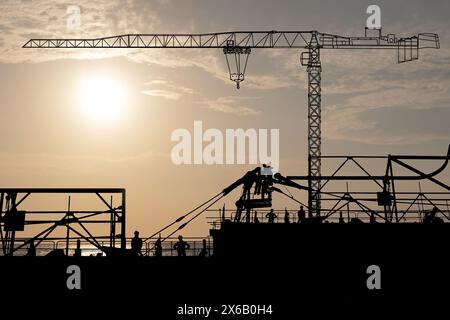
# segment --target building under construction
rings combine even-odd
[[[450,187],[438,177],[443,176],[450,157],[450,149],[444,156],[411,156],[391,155],[376,159],[386,162],[385,173],[373,175],[360,163],[373,158],[350,156],[339,159],[341,163],[330,176],[322,176],[321,206],[319,215],[293,197],[289,189],[308,191],[308,177],[284,176],[278,173],[271,176],[269,167],[257,167],[212,197],[144,240],[140,256],[133,250],[132,239],[125,235],[126,211],[126,197],[124,189],[1,189],[2,211],[1,231],[2,249],[1,265],[3,286],[14,296],[26,288],[31,295],[39,295],[45,287],[53,294],[58,291],[69,301],[82,301],[87,298],[107,302],[106,292],[148,292],[143,296],[126,296],[137,303],[154,302],[152,311],[166,313],[185,303],[219,305],[226,303],[269,304],[277,311],[277,315],[301,314],[296,303],[299,299],[305,303],[304,309],[313,308],[318,314],[331,311],[320,308],[326,299],[334,312],[346,311],[356,305],[369,307],[395,300],[401,308],[415,298],[426,305],[443,301],[439,290],[445,290],[450,283],[445,271],[449,266],[446,254],[450,237]],[[81,210],[72,208],[69,201],[65,210],[21,210],[25,203],[42,194],[92,196],[103,208]],[[186,238],[185,256],[179,256],[174,237],[203,213],[210,225],[210,234],[194,239]],[[66,268],[74,263],[83,270],[81,295],[66,289]],[[367,267],[378,265],[382,271],[382,290],[367,290]],[[272,200],[277,196],[290,198],[300,210],[271,210]],[[338,191],[332,189],[333,184],[343,182],[371,182],[366,189]],[[231,195],[233,190],[240,192],[233,208],[215,207],[219,200]],[[34,237],[25,239],[16,237],[19,232],[36,225],[43,227]],[[360,167],[362,175],[349,176],[340,174],[351,163]],[[403,190],[398,187],[405,182],[416,182],[417,190]],[[436,164],[432,171],[423,172],[419,163],[431,164]],[[105,233],[96,235],[90,225],[104,226]],[[31,247],[46,257],[29,257]],[[183,295],[173,295],[173,288],[185,287]],[[431,191],[421,189],[426,185],[434,185]]]
[[[308,77],[309,145],[308,174],[304,176],[273,173],[270,166],[256,167],[226,187],[218,187],[217,194],[151,235],[141,235],[142,242],[137,253],[132,238],[126,234],[126,194],[124,189],[26,189],[8,188],[0,189],[0,222],[2,282],[12,293],[32,282],[39,288],[46,286],[51,290],[63,290],[68,297],[75,294],[65,289],[65,273],[58,269],[61,265],[76,264],[87,270],[83,282],[84,290],[93,297],[102,292],[153,288],[146,298],[157,302],[159,297],[167,297],[167,305],[174,306],[184,301],[210,303],[271,303],[287,314],[296,308],[298,300],[316,304],[382,303],[396,299],[425,298],[439,298],[434,289],[437,282],[444,289],[450,281],[440,272],[449,266],[444,257],[450,238],[450,190],[446,169],[450,156],[450,149],[441,155],[323,156],[321,150],[321,50],[348,49],[394,49],[400,62],[418,60],[420,49],[439,48],[438,35],[425,33],[405,38],[368,29],[363,37],[347,37],[311,31],[267,32],[243,32],[185,35],[151,34],[118,36],[94,39],[33,39],[25,43],[24,48],[189,48],[221,48],[226,56],[231,79],[239,87],[244,78],[248,56],[252,50],[278,48],[307,50],[301,53],[301,64],[307,67]],[[195,238],[175,239],[180,233],[199,217],[206,217],[211,233]],[[376,264],[383,272],[383,292],[367,290],[367,268]],[[41,195],[63,199],[55,201],[55,208],[34,210],[24,205]],[[293,206],[285,209],[271,208],[274,197],[288,197]],[[222,198],[232,196],[239,191],[233,208],[220,207]],[[177,299],[171,290],[180,284],[194,295],[187,294]],[[292,193],[300,190],[307,194],[307,204],[295,198]],[[72,199],[76,195],[84,198],[83,208],[73,206]],[[176,247],[180,240],[185,242],[183,255]],[[27,274],[30,263],[38,270]],[[20,235],[26,231],[35,235],[25,238]],[[286,287],[291,287],[295,295],[287,294]],[[322,168],[331,172],[324,175]],[[231,297],[224,292],[234,292]],[[148,300],[137,298],[140,303]]]

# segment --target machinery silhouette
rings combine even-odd
[[[22,48],[87,49],[97,48],[101,49],[130,48],[153,49],[157,48],[184,49],[193,48],[208,49],[215,48],[222,49],[225,54],[230,75],[230,80],[234,81],[239,89],[240,83],[244,81],[249,55],[253,49],[274,49],[272,48],[302,50],[300,58],[301,65],[306,67],[308,75],[308,168],[309,182],[308,207],[311,213],[320,216],[321,162],[321,76],[322,66],[320,54],[321,50],[347,49],[356,50],[393,50],[397,52],[397,58],[399,63],[417,60],[419,56],[419,50],[430,48],[436,49],[440,48],[438,35],[431,33],[422,33],[409,37],[400,38],[393,34],[383,35],[381,29],[369,29],[365,27],[365,36],[344,36],[314,31],[245,31],[197,34],[129,34],[91,39],[32,39],[24,44]]]

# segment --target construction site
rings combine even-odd
[[[224,56],[230,79],[241,93],[245,85],[246,73],[252,56],[267,50],[279,49],[295,51],[300,72],[306,72],[307,95],[299,107],[307,108],[307,128],[297,127],[298,137],[307,139],[307,167],[295,172],[276,171],[270,163],[260,165],[238,177],[229,177],[229,185],[219,185],[211,192],[214,196],[192,206],[162,226],[152,226],[153,233],[130,233],[126,230],[141,230],[140,225],[130,225],[126,188],[68,188],[40,187],[0,189],[0,268],[2,275],[0,286],[13,297],[25,289],[35,297],[43,288],[80,304],[83,298],[107,300],[104,293],[116,291],[118,298],[126,292],[149,292],[134,298],[138,304],[148,303],[159,312],[175,312],[179,306],[238,304],[272,306],[277,315],[300,314],[299,300],[313,309],[327,304],[346,310],[354,305],[370,307],[395,301],[404,306],[411,300],[426,303],[449,299],[439,294],[440,290],[448,291],[450,284],[446,254],[450,237],[450,195],[449,174],[450,146],[440,154],[330,155],[322,147],[322,72],[328,65],[322,54],[332,55],[336,52],[388,51],[394,60],[405,68],[422,62],[422,53],[440,49],[439,34],[418,32],[407,37],[384,33],[382,28],[366,28],[361,35],[339,35],[317,31],[243,31],[185,34],[125,34],[95,38],[30,38],[20,50],[38,52],[98,50],[159,50],[163,55],[166,50],[215,50]],[[82,271],[81,290],[67,290],[67,265],[78,265]],[[381,289],[369,290],[367,285],[368,267],[374,265],[381,269]],[[182,237],[194,221],[204,223],[209,233]],[[291,205],[277,208],[274,201],[281,198]],[[174,288],[182,288],[182,294],[174,293]]]

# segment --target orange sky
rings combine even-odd
[[[26,50],[20,48],[30,37],[95,37],[132,32],[154,33],[212,32],[238,30],[313,30],[347,35],[362,35],[366,17],[364,1],[323,2],[311,1],[240,1],[237,7],[226,1],[92,1],[77,1],[82,10],[80,30],[67,30],[65,1],[3,1],[0,5],[0,92],[2,119],[0,146],[1,187],[122,187],[127,189],[128,235],[137,228],[146,236],[220,191],[255,166],[249,165],[197,165],[175,166],[169,158],[174,143],[170,140],[171,131],[181,128],[192,130],[195,119],[203,121],[205,128],[280,129],[280,171],[286,175],[306,175],[307,138],[306,73],[299,65],[299,53],[294,50],[254,51],[250,57],[246,78],[239,92],[229,80],[224,57],[220,50],[105,50],[93,51],[71,50]],[[423,53],[419,62],[397,65],[395,53],[363,52],[323,52],[323,154],[445,154],[449,142],[450,58],[447,33],[450,9],[447,1],[405,1],[381,2],[383,30],[407,36],[419,32],[438,32],[441,37],[442,50]],[[83,113],[79,90],[90,78],[108,78],[122,90],[126,98],[119,117],[103,121]],[[187,235],[205,235],[209,227],[201,220],[186,231]],[[279,199],[274,203],[280,207],[298,207],[294,203]],[[235,193],[227,202],[230,209],[237,198]],[[306,194],[299,191],[296,195],[302,201],[306,200]]]

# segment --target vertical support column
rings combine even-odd
[[[9,232],[9,248],[8,246],[9,251],[8,255],[13,256],[14,252],[15,238],[15,227],[13,224],[11,227],[11,231],[7,231]],[[14,214],[17,210],[16,205],[17,193],[12,191],[9,195],[9,209],[10,213],[8,214]]]
[[[126,191],[124,188],[122,191],[122,207],[121,226],[121,249],[126,249]]]
[[[113,198],[111,195],[110,202],[111,213],[110,216],[110,247],[115,247],[116,229],[116,211],[113,207]]]
[[[396,198],[395,186],[393,177],[394,173],[391,159],[391,155],[388,155],[388,161],[385,178],[383,181],[383,192],[386,198],[386,202],[384,205],[385,217],[386,223],[392,223],[393,218],[395,214],[395,220],[397,223],[399,222],[397,205]]]
[[[392,156],[388,155],[388,160],[386,168],[385,176],[383,180],[383,188],[382,192],[383,196],[382,201],[384,209],[385,224],[386,223],[390,223],[392,219],[392,204],[390,200],[390,190],[391,192],[390,177],[392,176],[391,157]]]
[[[3,255],[7,256],[6,255],[6,245],[3,233],[2,224],[3,215],[4,197],[4,192],[1,192],[0,197],[0,238],[2,247]]]
[[[321,179],[320,181],[321,173],[321,72],[320,49],[316,33],[312,33],[311,41],[308,47],[308,58],[307,62],[308,82],[308,165],[308,184],[309,188],[308,200],[310,215],[320,216],[321,203],[320,199]]]
[[[395,184],[394,179],[391,180],[392,190],[392,194],[393,208],[393,212],[395,215],[395,219],[396,223],[399,223],[398,211],[396,197]]]

